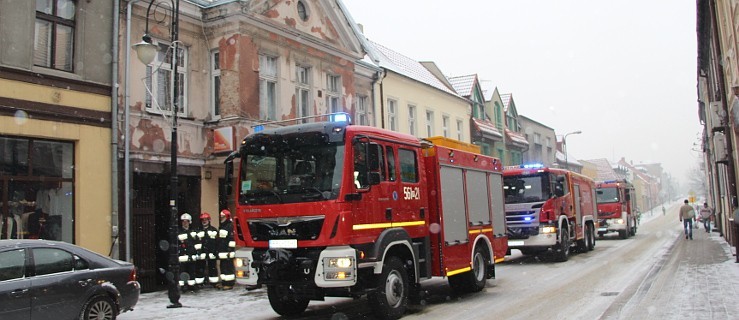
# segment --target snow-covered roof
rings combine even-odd
[[[514,144],[522,145],[524,146],[528,146],[529,144],[527,140],[524,135],[521,134],[508,129],[504,129],[506,134],[511,140]]]
[[[485,133],[498,138],[502,138],[503,136],[502,134],[497,128],[494,124],[488,121],[472,118],[473,122],[479,130]]]
[[[507,112],[512,98],[512,94],[511,93],[508,93],[504,94],[500,94],[501,100],[503,104],[504,110],[504,112]]]
[[[597,176],[596,180],[602,181],[615,180],[619,179],[619,176],[616,174],[610,161],[604,158],[599,159],[584,160],[595,165],[596,169]]]
[[[426,84],[452,95],[460,97],[455,91],[443,84],[441,80],[436,77],[420,63],[413,59],[392,50],[375,42],[368,40],[369,45],[373,48],[378,55],[378,62],[380,67],[388,69],[407,77]]]
[[[472,89],[474,85],[477,76],[475,73],[470,75],[447,77],[448,80],[456,92],[460,95],[464,97],[470,97],[472,93]]]

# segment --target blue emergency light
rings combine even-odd
[[[329,118],[330,122],[350,122],[350,119],[348,114],[344,113],[338,113],[334,114],[331,114]]]
[[[531,169],[545,168],[544,167],[544,165],[539,163],[534,163],[536,164],[524,164],[520,165],[520,168]]]
[[[260,132],[264,130],[264,126],[262,125],[257,125],[256,127],[255,125],[253,129],[254,133],[256,133]]]

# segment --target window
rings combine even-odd
[[[68,252],[59,249],[51,248],[34,248],[32,253],[35,269],[35,276],[64,272],[73,270],[74,262],[73,256]]]
[[[386,147],[387,161],[387,171],[388,175],[386,179],[387,180],[392,181],[396,181],[395,158],[393,149],[390,145]]]
[[[433,126],[434,122],[434,115],[433,111],[426,111],[426,125],[427,137],[431,137],[434,136],[434,130]]]
[[[298,110],[298,117],[306,117],[310,115],[310,107],[309,103],[310,97],[310,68],[303,66],[297,66],[296,71],[297,86]]]
[[[413,150],[405,149],[398,149],[400,164],[401,182],[418,182],[418,167],[417,163],[416,154]]]
[[[297,9],[298,15],[302,21],[307,21],[309,14],[308,10],[304,2],[304,1],[301,0],[297,2]]]
[[[73,71],[74,46],[76,2],[72,0],[36,0],[36,11],[34,53],[34,65],[66,71]]]
[[[388,99],[388,119],[389,129],[393,131],[397,131],[397,101],[390,99]]]
[[[0,175],[6,178],[7,183],[0,186],[0,207],[6,210],[7,220],[0,216],[0,239],[18,239],[22,238],[55,240],[74,243],[74,178],[75,174],[74,143],[57,141],[0,136]]]
[[[545,146],[549,148],[551,147],[551,139],[550,137],[546,137],[546,142]]]
[[[443,136],[448,138],[449,136],[449,124],[450,120],[448,116],[442,116],[442,128]]]
[[[211,101],[213,116],[215,118],[219,118],[221,113],[220,106],[220,85],[221,81],[220,64],[219,58],[220,56],[219,51],[216,50],[211,53],[211,90],[212,96]]]
[[[341,83],[341,77],[334,75],[327,75],[327,99],[326,103],[330,113],[334,113],[342,111],[340,107],[339,102]]]
[[[458,120],[456,121],[457,125],[457,140],[462,141],[464,140],[463,129],[463,122],[462,120]]]
[[[355,116],[358,125],[370,125],[368,115],[367,109],[367,105],[368,97],[359,95],[361,96],[357,96]]]
[[[260,97],[259,101],[260,107],[260,120],[276,120],[276,95],[277,97],[276,89],[278,76],[277,69],[277,58],[275,57],[264,55],[259,55],[259,61],[260,65],[259,70],[259,91]]]
[[[165,43],[160,42],[157,44],[159,48],[152,64],[146,67],[146,87],[156,96],[152,98],[151,94],[147,90],[146,101],[147,111],[159,113],[171,113],[172,105],[173,86],[171,85],[172,73],[174,70],[171,59],[176,58],[177,70],[177,76],[178,106],[178,114],[185,117],[187,108],[187,95],[185,83],[187,83],[187,49],[178,45],[176,56],[172,54],[174,48]]]
[[[17,249],[9,251],[0,252],[0,261],[3,261],[0,265],[0,282],[3,281],[23,278],[25,275],[25,249]]]
[[[409,134],[416,136],[417,135],[416,128],[416,106],[414,105],[409,104],[408,107],[408,113],[409,111],[408,118]]]
[[[534,135],[533,140],[534,144],[539,144],[540,146],[541,142],[541,135],[538,133],[534,133]]]

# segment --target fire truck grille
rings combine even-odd
[[[250,219],[248,225],[251,235],[253,241],[267,241],[271,239],[286,239],[309,240],[316,240],[320,234],[324,223],[324,216],[303,216],[299,217]]]
[[[537,211],[533,210],[527,211],[518,211],[506,212],[506,222],[508,226],[527,226],[538,225],[538,220],[536,216]]]

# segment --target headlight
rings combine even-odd
[[[557,232],[557,228],[553,226],[544,226],[546,227],[541,227],[540,233],[546,234],[549,233],[555,233]]]
[[[344,258],[328,258],[328,262],[327,266],[330,268],[351,268],[353,264],[353,259],[351,258],[346,257]]]
[[[622,219],[616,219],[616,222],[614,223],[619,224],[624,224],[624,220]]]

